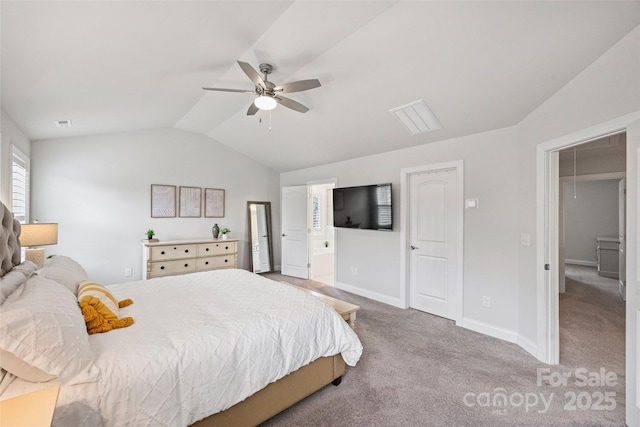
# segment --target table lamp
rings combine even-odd
[[[42,266],[44,262],[44,249],[38,246],[52,245],[57,244],[58,234],[58,223],[34,223],[32,224],[23,224],[21,227],[21,233],[19,238],[21,245],[28,248],[25,251],[25,259],[34,262],[37,266]]]

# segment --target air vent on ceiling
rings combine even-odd
[[[410,135],[414,135],[436,130],[442,127],[436,117],[423,100],[420,100],[389,110],[390,113],[399,120],[399,121],[409,133]]]
[[[60,128],[68,128],[72,127],[72,123],[71,120],[57,120],[56,122],[56,126]]]

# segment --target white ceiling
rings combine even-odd
[[[411,1],[341,1],[331,2],[297,1],[189,1],[141,2],[59,1],[1,1],[1,105],[31,140],[172,127],[204,134],[278,171],[293,170],[515,125],[640,23],[640,2],[594,1],[545,2],[541,1],[451,2]],[[248,118],[245,113],[253,97],[246,94],[202,91],[202,86],[254,89],[235,60],[244,60],[257,68],[260,62],[271,62],[276,69],[269,79],[278,84],[300,79],[319,78],[323,87],[288,96],[311,108],[305,115],[279,106],[271,115],[272,130],[268,131],[269,113],[263,112]],[[443,129],[411,137],[387,110],[423,98],[440,121]],[[72,129],[57,128],[54,121],[72,119]]]

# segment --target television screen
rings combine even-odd
[[[386,184],[382,184],[352,187],[336,188],[333,191],[333,219],[335,227],[362,229],[385,230],[392,230],[393,223],[392,208],[392,198],[391,183]]]

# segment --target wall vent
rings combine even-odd
[[[55,123],[58,128],[68,128],[72,127],[72,123],[71,120],[57,120]]]
[[[388,111],[403,125],[410,135],[414,135],[432,131],[439,129],[442,127],[436,117],[423,100],[418,100],[411,103],[398,107],[394,108]]]

